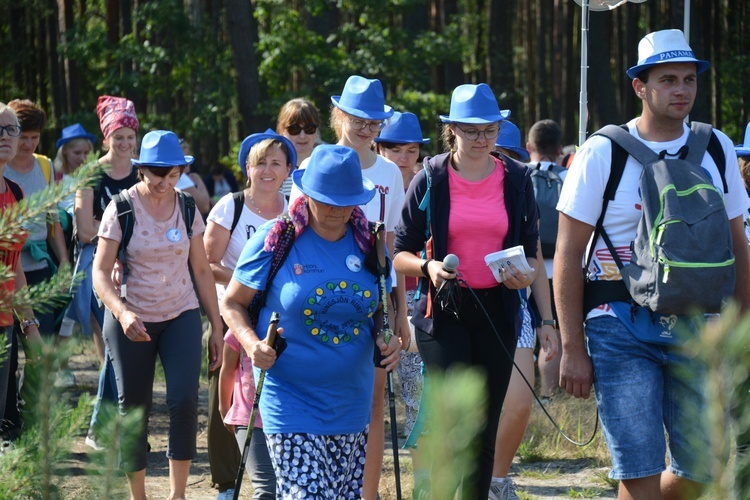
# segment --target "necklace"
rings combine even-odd
[[[252,195],[248,194],[248,198],[252,206],[257,213],[260,214],[262,213],[262,209],[256,205],[254,199]],[[278,206],[278,195],[277,195],[275,208],[273,208],[275,216],[279,214],[275,211]]]

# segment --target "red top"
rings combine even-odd
[[[28,236],[28,232],[22,229],[19,233],[6,240],[0,240],[0,262],[15,273],[22,248]],[[13,318],[11,306],[15,288],[15,279],[11,279],[4,282],[0,282],[0,327],[9,326],[13,324]],[[8,185],[8,181],[6,178],[6,189],[4,193],[0,193],[0,210],[4,213],[6,208],[18,203]]]

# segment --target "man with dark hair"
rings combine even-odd
[[[567,170],[557,163],[562,151],[562,132],[560,126],[552,119],[545,119],[535,123],[530,129],[526,146],[530,156],[527,164],[532,170],[532,176],[539,212],[541,250],[544,260],[546,275],[550,277],[550,290],[552,294],[553,260],[558,229],[558,213],[556,209]],[[553,397],[558,386],[560,359],[560,354],[551,357],[539,355],[537,359],[540,377],[541,395],[545,398]],[[560,346],[560,334],[557,328],[557,316],[553,301],[551,316],[539,318],[542,326],[550,325],[554,328],[558,342]]]
[[[537,122],[532,126],[529,132],[528,141],[526,146],[530,153],[531,157],[530,162],[547,161],[553,163],[557,162],[562,153],[562,132],[560,126],[553,120],[549,119],[545,119]]]
[[[664,30],[646,35],[639,44],[639,63],[628,70],[634,92],[644,105],[641,116],[626,123],[629,134],[665,161],[649,164],[649,169],[629,155],[624,165],[614,160],[612,136],[594,135],[581,146],[572,164],[557,208],[561,211],[554,277],[555,296],[563,342],[560,385],[575,397],[589,398],[593,383],[603,430],[612,458],[611,477],[620,481],[619,499],[698,498],[706,483],[712,482],[712,468],[720,459],[712,448],[707,421],[706,364],[684,349],[682,344],[662,345],[649,332],[668,329],[691,313],[660,314],[630,300],[633,292],[623,284],[623,273],[630,275],[627,264],[620,269],[620,263],[629,263],[641,218],[654,204],[641,192],[639,178],[652,170],[662,172],[670,168],[695,169],[711,178],[702,189],[722,194],[728,223],[726,231],[735,259],[734,299],[744,311],[750,306],[750,255],[742,221],[750,203],[742,182],[731,140],[715,128],[710,134],[724,158],[708,149],[696,162],[679,163],[687,143],[697,137],[684,122],[693,107],[698,85],[698,74],[708,69],[709,62],[696,59],[680,30]],[[611,289],[611,284],[622,288],[625,295],[584,311],[584,288],[591,292],[593,285]],[[622,175],[616,190],[605,189],[616,167]],[[585,255],[593,256],[586,269],[588,280],[585,286],[581,266]],[[592,240],[592,234],[606,234],[610,241]],[[605,191],[615,194],[604,210]],[[690,315],[689,320],[704,323],[701,315]],[[587,254],[587,245],[594,245],[593,252]],[[665,317],[674,322],[661,323]]]

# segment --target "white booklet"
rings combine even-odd
[[[523,246],[519,245],[514,247],[489,254],[485,256],[486,265],[489,266],[495,278],[499,284],[503,282],[501,271],[503,269],[510,269],[511,264],[515,266],[522,274],[528,274],[534,271],[530,266],[526,259]]]

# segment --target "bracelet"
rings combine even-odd
[[[37,329],[40,325],[40,321],[36,318],[35,317],[28,319],[24,319],[24,320],[20,322],[20,328],[22,333],[26,334],[27,329],[31,326],[33,325],[37,327]]]
[[[547,325],[551,326],[555,329],[557,329],[557,321],[554,319],[548,320],[544,320],[544,318],[541,322],[541,326],[545,326]]]
[[[433,261],[435,259],[427,259],[422,262],[422,263],[420,268],[423,276],[427,278],[430,278],[428,270],[428,267],[429,263]]]

